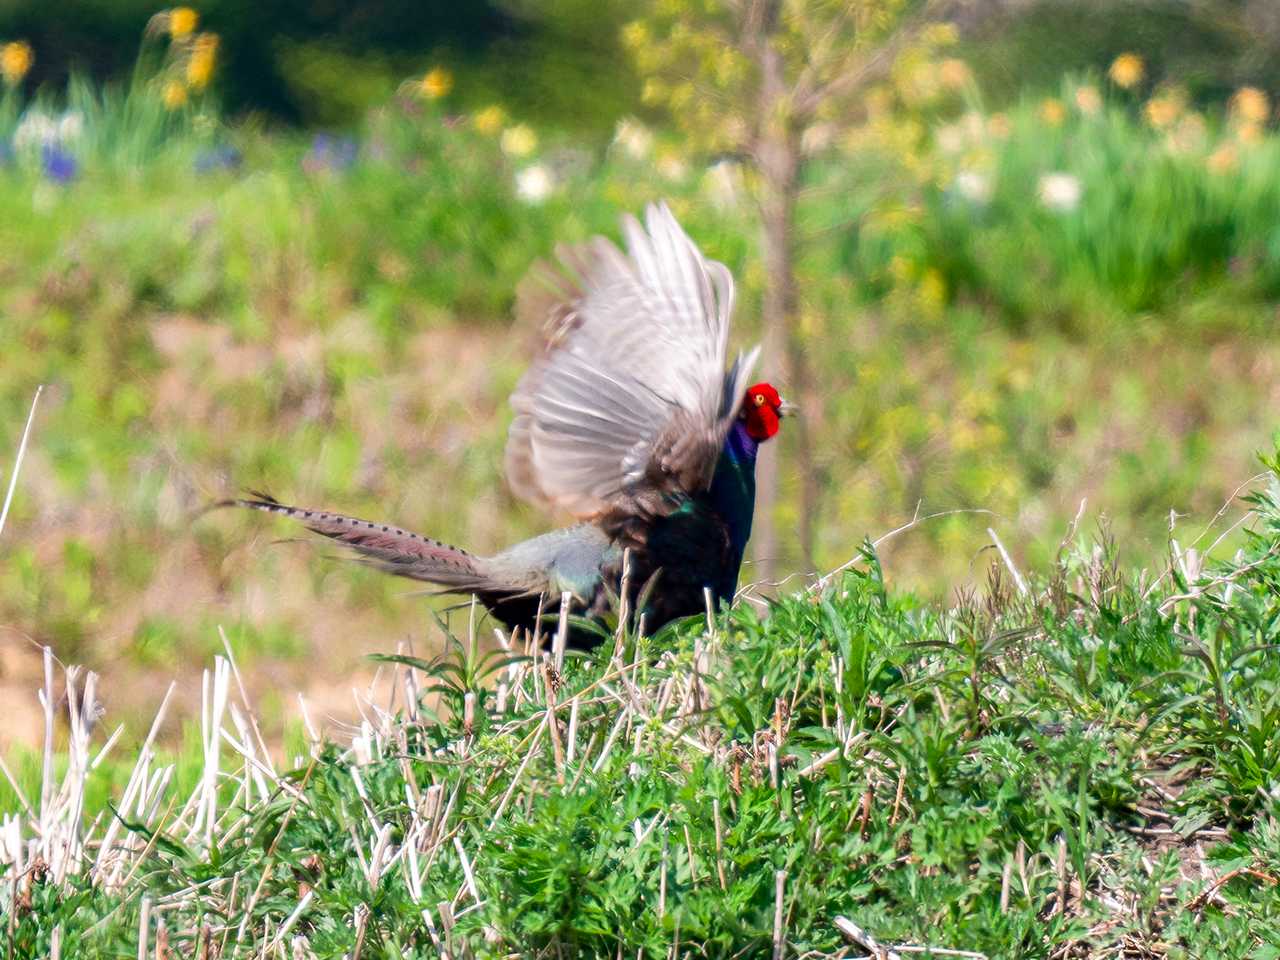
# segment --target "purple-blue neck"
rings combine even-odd
[[[759,446],[758,442],[751,437],[743,420],[737,419],[727,435],[723,449],[723,455],[726,455],[737,463],[753,465],[757,457]]]
[[[755,501],[755,468],[759,445],[748,433],[744,422],[737,420],[729,431],[720,455],[709,492],[710,504],[728,528],[732,554],[721,578],[714,588],[717,600],[731,601],[735,593],[740,566],[751,531]]]

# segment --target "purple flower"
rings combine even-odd
[[[74,180],[77,174],[78,168],[75,158],[68,152],[56,144],[47,143],[42,146],[41,153],[42,168],[45,175],[49,180],[61,184],[67,184]]]
[[[233,171],[239,168],[243,159],[242,155],[238,149],[233,146],[224,144],[201,152],[194,161],[194,167],[197,174],[206,174],[221,170]]]
[[[304,170],[310,174],[327,170],[342,171],[350,169],[357,159],[358,147],[354,139],[345,136],[336,137],[326,133],[317,133],[313,139],[311,149],[303,159],[302,164]]]

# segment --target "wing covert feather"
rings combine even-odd
[[[516,415],[509,432],[505,461],[509,483],[519,497],[587,519],[649,517],[668,513],[685,496],[708,486],[725,436],[735,417],[758,349],[726,370],[729,330],[734,297],[733,279],[725,265],[705,259],[664,203],[649,206],[643,227],[634,217],[623,218],[626,254],[601,236],[580,245],[556,249],[561,269],[537,267],[520,290],[519,311],[540,325],[542,349],[510,399]]]

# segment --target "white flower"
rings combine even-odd
[[[978,205],[985,205],[991,200],[994,187],[991,179],[987,174],[972,170],[962,170],[955,178],[954,185],[956,193],[971,203]]]
[[[723,160],[710,167],[705,174],[703,188],[713,203],[722,209],[737,206],[742,187],[742,177],[740,167],[730,160]]]
[[[1060,172],[1043,174],[1039,181],[1037,193],[1041,204],[1047,209],[1057,212],[1072,212],[1079,206],[1083,190],[1080,179],[1072,174]]]
[[[803,153],[810,155],[824,151],[831,146],[835,139],[836,129],[835,125],[831,123],[818,123],[806,128],[802,134],[801,149]]]
[[[938,128],[935,134],[935,139],[940,150],[945,154],[953,155],[963,151],[966,142],[965,131],[958,123],[944,125]]]
[[[555,184],[551,174],[546,167],[539,164],[522,169],[516,176],[516,186],[517,194],[524,200],[531,203],[539,203],[546,199],[554,190]]]
[[[972,110],[967,112],[960,118],[959,125],[970,142],[981,142],[985,137],[987,123],[986,119],[981,113]]]
[[[57,137],[61,143],[69,143],[79,139],[83,131],[84,121],[83,115],[78,111],[67,111],[60,116],[57,125]]]
[[[23,151],[29,148],[38,148],[46,144],[56,142],[58,138],[58,123],[47,114],[34,110],[29,110],[24,114],[13,135],[13,144],[16,151]]]
[[[614,144],[620,147],[630,156],[635,159],[642,159],[650,154],[653,144],[653,135],[649,129],[637,120],[633,118],[623,118],[617,125],[614,140]]]

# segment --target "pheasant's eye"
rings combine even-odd
[[[762,406],[766,402],[766,398],[760,394],[755,394],[754,397],[754,402],[756,406]]]

